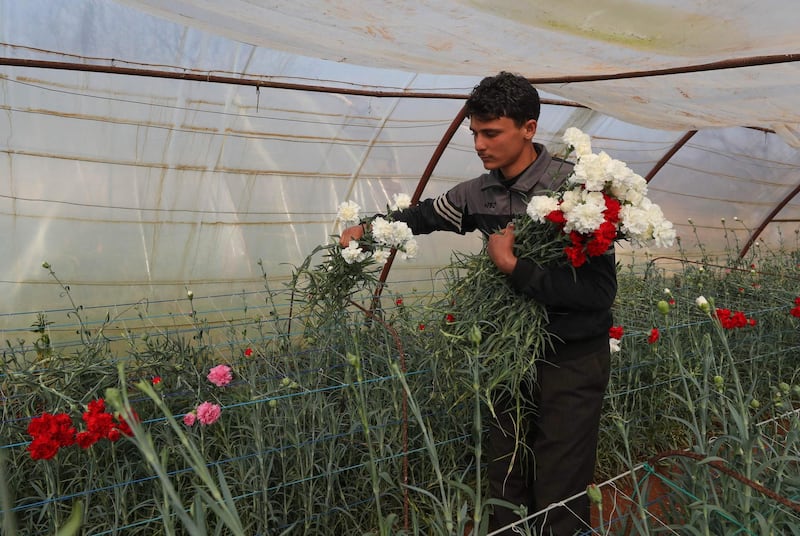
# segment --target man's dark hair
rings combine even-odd
[[[466,102],[466,115],[484,121],[505,117],[512,119],[517,126],[521,126],[530,119],[538,120],[540,111],[540,101],[538,91],[522,76],[503,71],[494,76],[485,78],[477,85],[473,89]]]

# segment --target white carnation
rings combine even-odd
[[[660,207],[644,197],[639,205],[624,205],[620,212],[623,230],[636,246],[670,247],[674,242],[676,235],[673,225],[670,221],[666,220]]]
[[[569,127],[565,131],[562,138],[567,145],[572,147],[577,157],[579,158],[592,153],[590,137],[577,128],[573,127]]]
[[[416,239],[412,238],[405,242],[405,243],[400,254],[402,260],[413,258],[417,257],[418,251],[418,244]]]
[[[352,264],[357,262],[361,262],[368,257],[368,253],[360,249],[358,242],[354,240],[351,240],[347,248],[342,249],[341,254],[343,258],[347,264]]]
[[[345,222],[355,222],[359,220],[359,214],[361,207],[356,203],[351,201],[347,201],[340,204],[338,208],[338,212],[337,217]]]
[[[386,244],[392,244],[392,226],[390,222],[381,217],[377,217],[372,222],[371,227],[374,240],[379,243]]]
[[[574,207],[583,202],[582,190],[568,190],[563,193],[560,208],[563,212],[567,212],[571,211]]]
[[[411,230],[405,222],[395,221],[392,224],[392,240],[391,244],[396,247],[400,247],[404,244],[413,239],[413,234]]]
[[[392,247],[399,248],[404,244],[413,238],[413,234],[411,230],[405,222],[398,221],[390,222],[380,216],[372,221],[372,232],[375,242]]]
[[[671,247],[675,241],[676,235],[673,225],[671,222],[663,218],[658,221],[653,223],[653,241],[655,247]]]
[[[615,353],[620,351],[621,349],[620,341],[617,339],[613,338],[609,338],[610,353]]]
[[[593,233],[605,220],[603,212],[605,209],[605,202],[601,192],[584,192],[583,201],[577,204],[570,210],[564,212],[567,222],[565,226],[564,231],[568,233],[574,230],[583,233]]]
[[[394,194],[393,199],[393,203],[391,207],[390,207],[392,211],[398,210],[402,210],[409,207],[411,203],[411,197],[406,194]]]
[[[390,251],[382,249],[377,249],[373,254],[373,258],[377,263],[381,265],[386,263],[390,255]]]
[[[582,157],[577,163],[573,169],[573,173],[569,179],[570,183],[583,185],[587,190],[594,191],[602,191],[605,187],[607,182],[611,181],[613,177],[609,172],[609,166],[612,162],[611,156],[604,152],[597,154],[589,154]]]
[[[650,222],[647,211],[638,206],[630,205],[625,205],[620,209],[621,228],[625,235],[636,243],[640,243],[646,240],[650,226]]]
[[[637,174],[631,172],[627,174],[615,175],[610,188],[610,193],[622,203],[628,203],[636,205],[640,204],[647,193],[647,183],[645,179]]]
[[[556,198],[543,195],[538,195],[533,197],[527,206],[526,213],[535,221],[541,223],[545,222],[545,217],[553,211],[559,209],[559,203]]]

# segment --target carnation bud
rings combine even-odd
[[[187,298],[190,300],[192,300],[194,295],[192,290],[187,290]]]
[[[658,309],[663,315],[667,315],[670,311],[670,307],[667,301],[663,300],[659,300],[657,304]]]
[[[46,261],[45,260],[42,264],[42,267],[45,269],[49,270],[51,267],[51,265]]]
[[[598,505],[602,505],[602,493],[599,488],[596,484],[590,484],[587,488],[586,492],[589,499],[593,504]]]
[[[477,346],[481,343],[482,336],[481,332],[477,325],[473,324],[473,325],[470,331],[469,338],[471,342]]]
[[[111,407],[118,410],[122,408],[123,406],[121,394],[119,389],[110,387],[105,389],[104,398],[106,402]]]
[[[708,313],[710,310],[710,305],[706,298],[703,296],[698,296],[695,301],[696,301],[696,304],[703,312]]]
[[[791,388],[790,387],[786,382],[780,382],[778,385],[779,390],[785,394],[789,393]]]
[[[715,375],[713,379],[715,386],[720,388],[723,387],[724,383],[724,378],[719,375]]]
[[[760,402],[756,399],[752,399],[750,403],[750,407],[753,409],[757,409],[760,408]]]

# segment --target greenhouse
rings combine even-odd
[[[0,215],[5,237],[0,244],[0,325],[3,347],[0,491],[2,534],[453,535],[548,534],[548,518],[571,517],[580,534],[800,535],[800,63],[799,12],[789,0],[676,0],[518,1],[0,0]],[[532,508],[496,499],[491,456],[497,397],[531,390],[556,341],[554,307],[519,290],[497,259],[498,237],[530,270],[582,273],[610,259],[616,279],[602,344],[610,354],[591,483],[576,493]],[[409,212],[427,205],[442,216],[463,184],[491,169],[481,158],[482,117],[469,108],[477,85],[502,71],[521,76],[537,91],[542,105],[531,140],[567,166],[560,192],[514,216],[515,232],[482,233],[451,216],[455,231],[383,239]],[[586,232],[567,209],[577,197],[602,215]],[[536,466],[537,453],[515,432],[511,442]],[[492,514],[513,508],[516,521],[499,529]],[[578,420],[561,423],[568,436],[586,433]],[[606,182],[592,187],[593,164],[603,164]],[[581,288],[583,301],[604,291],[593,283]],[[600,243],[600,222],[616,226],[601,248]],[[346,243],[352,225],[364,232]]]

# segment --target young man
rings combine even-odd
[[[476,151],[488,173],[455,186],[447,193],[393,214],[393,219],[406,222],[415,235],[445,230],[463,234],[477,229],[488,237],[487,253],[499,270],[508,275],[512,288],[547,307],[549,333],[553,335],[553,348],[537,359],[536,385],[522,396],[529,404],[520,427],[525,446],[516,450],[513,400],[499,400],[494,403],[498,418],[491,421],[487,443],[488,480],[491,496],[526,508],[529,515],[584,491],[593,478],[601,408],[610,370],[608,332],[612,324],[611,310],[617,287],[613,250],[575,269],[565,264],[541,267],[525,259],[519,259],[513,254],[513,217],[524,213],[530,197],[557,189],[572,169],[570,165],[552,157],[545,147],[533,141],[541,106],[537,91],[521,76],[505,72],[483,79],[473,90],[465,104]],[[585,495],[552,509],[536,521],[533,534],[568,536],[589,527],[589,502]],[[495,507],[488,528],[492,532],[521,519],[512,509]],[[364,236],[362,225],[345,229],[340,237],[343,246]]]

